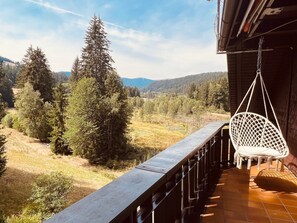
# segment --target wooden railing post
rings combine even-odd
[[[216,136],[214,137],[216,137],[215,152],[215,160],[217,170],[219,167],[220,169],[220,164],[222,160],[221,153],[222,155],[222,131],[221,131],[219,132],[218,132]]]
[[[222,163],[224,167],[228,166],[229,158],[228,160],[229,153],[228,155],[229,151],[229,129],[223,129],[223,139],[222,156]]]

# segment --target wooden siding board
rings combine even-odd
[[[288,135],[287,139],[288,145],[290,149],[290,155],[286,158],[285,162],[288,167],[297,175],[297,54],[296,50],[294,50],[293,55],[293,62],[292,66],[293,68],[292,72],[292,76],[290,100],[289,110],[288,129]]]

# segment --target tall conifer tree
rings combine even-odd
[[[14,105],[13,99],[14,99],[13,95],[12,86],[13,83],[9,79],[4,71],[3,67],[3,63],[1,60],[0,65],[0,95],[2,95],[3,102],[9,106],[9,107],[13,107]]]
[[[3,71],[3,61],[0,61],[0,79],[4,77],[5,75]]]
[[[104,122],[104,112],[106,108],[104,104],[104,100],[100,96],[99,89],[96,82],[95,78],[83,78],[76,83],[69,98],[69,104],[67,108],[67,114],[66,125],[67,129],[65,133],[65,136],[72,150],[75,155],[79,155],[88,159],[89,159],[90,163],[98,163],[101,158],[102,158],[106,141],[104,138],[104,134],[101,133],[104,132],[102,123]]]
[[[82,51],[79,75],[80,79],[75,86],[69,100],[68,113],[68,118],[66,121],[67,130],[65,134],[74,153],[82,156],[88,158],[91,163],[105,162],[110,158],[121,155],[125,150],[127,142],[126,132],[131,112],[128,106],[126,92],[119,77],[112,67],[113,61],[109,53],[109,41],[107,40],[102,21],[94,15],[90,23],[90,26],[87,31],[85,41],[85,46]]]
[[[4,143],[5,145],[5,138],[6,140],[5,136],[0,134],[0,176],[4,173],[6,164],[5,150]],[[0,96],[0,119],[2,118],[1,115],[4,114],[5,114],[4,108],[5,110],[5,108],[2,102],[1,93]]]
[[[99,88],[104,94],[104,81],[108,72],[112,71],[113,69],[111,64],[114,62],[110,55],[109,46],[110,43],[107,38],[104,28],[102,20],[96,16],[91,19],[89,27],[86,34],[85,41],[85,46],[82,50],[81,61],[81,66],[80,77],[94,77],[98,83]]]
[[[78,57],[77,57],[74,62],[71,70],[71,75],[69,79],[70,83],[72,84],[77,82],[79,78],[80,62]]]
[[[119,76],[114,72],[112,72],[107,75],[107,77],[105,81],[106,97],[107,112],[106,117],[106,132],[105,130],[106,135],[107,143],[108,141],[107,149],[111,154],[115,154],[119,155],[124,152],[127,141],[126,133],[131,113],[129,106],[128,107],[127,93],[125,89]]]
[[[52,101],[53,85],[54,81],[53,80],[52,73],[49,67],[48,62],[45,55],[40,48],[34,49],[31,45],[28,49],[26,54],[23,59],[23,64],[20,73],[18,77],[18,87],[24,87],[25,83],[28,82],[32,85],[34,90],[40,92],[41,98],[45,101]]]
[[[65,127],[66,113],[67,100],[66,95],[66,88],[61,84],[63,83],[59,83],[54,91],[54,97],[53,101],[52,106],[49,113],[49,122],[52,128],[51,137],[51,149],[54,153],[59,154],[69,154],[72,152],[71,151],[65,139],[64,138],[64,133],[66,129]]]

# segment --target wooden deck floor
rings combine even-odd
[[[201,221],[204,223],[243,223],[247,222],[270,223],[297,222],[297,177],[287,170],[283,172],[276,172],[273,164],[270,170],[266,170],[266,164],[262,164],[260,172],[257,170],[257,166],[253,166],[249,172],[244,166],[241,170],[234,168],[224,170],[216,187],[214,193],[209,196],[207,203],[205,207],[205,211],[201,216]]]

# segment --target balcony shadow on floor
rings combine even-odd
[[[245,168],[240,170],[231,166],[230,168],[224,169],[218,181],[213,190],[209,195],[205,205],[205,211],[200,215],[200,219],[196,222],[214,223],[233,222],[241,223],[242,222],[246,222],[247,218],[246,210],[248,206],[249,194],[250,171]]]
[[[296,193],[297,191],[297,178],[292,175],[292,173],[288,172],[287,171],[283,172],[272,170],[261,170],[258,174],[254,179],[254,182],[258,187],[267,191],[272,191],[290,193]]]

